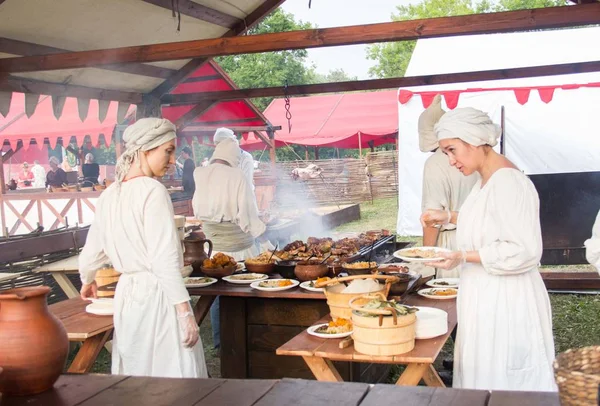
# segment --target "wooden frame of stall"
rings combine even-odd
[[[600,24],[600,3],[587,1],[571,6],[416,20],[323,29],[316,29],[247,36],[240,35],[281,4],[284,0],[266,0],[242,21],[227,21],[230,30],[220,38],[75,52],[54,49],[49,53],[34,47],[20,57],[0,59],[0,91],[15,91],[116,101],[137,104],[137,114],[142,117],[159,114],[161,105],[196,104],[178,125],[187,123],[217,101],[261,97],[274,97],[350,91],[385,89],[407,86],[430,85],[600,71],[600,61],[437,75],[356,81],[258,89],[245,89],[207,93],[168,95],[170,91],[211,58],[215,56],[370,43],[412,40],[424,38],[547,29]],[[146,94],[122,90],[102,89],[29,80],[10,75],[16,73],[95,67],[122,71],[159,68],[142,63],[192,58],[184,67],[172,74],[151,92]],[[212,14],[184,7],[184,13],[195,13],[205,20],[211,17],[223,25],[227,19],[223,14]],[[597,278],[585,278],[574,284],[580,287],[597,286]],[[268,138],[256,133],[274,151],[271,133]]]

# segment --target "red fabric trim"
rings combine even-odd
[[[531,88],[524,88],[520,89],[515,89],[514,92],[518,103],[522,105],[526,104],[529,99]]]
[[[555,88],[539,88],[538,91],[540,98],[544,103],[548,104],[553,98]]]
[[[461,91],[448,91],[443,94],[447,107],[452,110],[456,108],[458,104],[460,96]]]
[[[425,109],[429,107],[433,101],[437,93],[429,92],[425,92],[421,94],[422,102],[422,104]]]
[[[402,104],[406,104],[412,98],[414,93],[410,91],[401,89],[399,92],[398,98],[400,103]]]

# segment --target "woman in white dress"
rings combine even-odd
[[[459,212],[432,210],[425,211],[421,218],[423,225],[457,224],[457,243],[459,250],[443,255],[445,260],[430,265],[445,269],[461,268],[461,282],[457,301],[458,331],[454,354],[454,388],[500,390],[556,391],[552,367],[554,352],[551,309],[548,295],[538,269],[542,248],[538,195],[531,181],[507,159],[493,150],[501,131],[485,113],[470,107],[447,112],[434,127],[442,149],[448,156],[450,163],[466,175],[476,172],[481,176]]]
[[[94,277],[97,269],[109,261],[120,274],[114,300],[114,330],[112,360],[112,374],[182,378],[207,377],[202,344],[190,303],[190,298],[180,273],[183,263],[181,246],[174,222],[174,213],[170,197],[164,186],[153,178],[163,176],[175,160],[175,126],[166,119],[144,118],[124,130],[126,150],[119,159],[116,170],[116,182],[103,192],[97,203],[94,222],[90,228],[85,246],[79,257],[79,270],[82,282],[81,297],[85,299],[96,297],[97,287]]]

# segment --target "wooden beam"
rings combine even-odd
[[[210,100],[206,100],[208,101],[201,102],[195,106],[189,111],[180,117],[175,123],[178,130],[183,130],[186,126],[194,121],[197,117],[201,115],[208,110],[218,102]]]
[[[542,76],[547,76],[600,71],[600,61],[574,63],[517,68],[443,74],[367,80],[317,84],[309,85],[290,85],[287,90],[282,87],[275,87],[213,92],[206,92],[198,94],[188,94],[166,95],[161,98],[163,105],[193,104],[201,100],[211,99],[220,101],[264,97],[282,97],[286,95],[295,96],[314,94],[357,91],[417,86],[438,85],[442,84],[509,79]]]
[[[7,38],[0,38],[0,52],[17,55],[25,56],[44,55],[66,53],[73,51],[69,50],[20,41]],[[140,75],[150,77],[165,79],[174,74],[176,70],[144,64],[119,64],[115,65],[108,65],[98,68],[100,69]]]
[[[46,82],[9,76],[8,78],[0,79],[0,91],[5,91],[62,96],[90,99],[117,101],[133,104],[137,104],[142,102],[142,94],[140,93],[115,90],[94,88],[82,86]]]
[[[267,147],[271,148],[274,146],[270,139],[266,137],[261,133],[258,131],[253,131],[254,134],[262,141],[267,145]]]
[[[202,5],[190,0],[178,0],[177,10],[182,14],[204,21],[227,28],[231,28],[242,21],[241,19],[203,5]],[[143,0],[144,2],[158,6],[166,9],[172,12],[173,0]]]
[[[244,21],[228,31],[223,36],[223,38],[234,37],[245,33],[286,0],[266,0],[256,9],[252,13],[246,17]],[[182,67],[180,70],[154,89],[151,93],[153,96],[160,97],[172,91],[175,87],[189,76],[205,63],[209,61],[209,58],[195,58]],[[0,68],[0,78],[2,70]]]
[[[272,127],[264,125],[266,126],[228,126],[227,128],[235,132],[245,132],[262,131],[266,131],[270,129],[277,130],[281,130],[281,126]],[[187,132],[212,132],[216,131],[219,127],[213,126],[193,125],[195,126],[187,126],[183,131],[184,135]]]
[[[207,58],[217,56],[336,46],[356,44],[410,40],[426,38],[546,29],[598,24],[600,20],[600,3],[582,5],[545,8],[539,9],[402,21],[355,26],[305,30],[256,35],[188,41],[59,54],[0,59],[0,72],[26,72],[81,68],[106,65],[118,63],[153,62],[193,58]]]
[[[192,83],[203,82],[222,79],[220,75],[207,75],[209,76],[191,77],[187,78],[183,83]]]

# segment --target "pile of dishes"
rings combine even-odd
[[[416,339],[427,339],[446,334],[448,330],[448,316],[447,312],[436,308],[426,307],[418,307],[418,311],[416,314],[417,319],[416,324]]]

